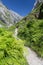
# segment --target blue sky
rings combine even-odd
[[[26,16],[29,12],[31,12],[32,9],[34,4],[35,0],[2,0],[3,4],[4,4],[10,9],[16,12],[22,16]]]

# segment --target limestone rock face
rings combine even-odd
[[[0,25],[4,24],[8,26],[10,26],[14,24],[15,23],[16,23],[22,19],[22,16],[21,16],[17,13],[11,10],[10,10],[4,5],[0,2]]]
[[[36,0],[36,2],[34,4],[33,11],[36,11],[34,12],[36,17],[40,19],[43,19],[43,0]]]
[[[38,3],[43,3],[43,0],[36,0],[34,4],[33,9],[38,8],[36,7],[40,4]]]

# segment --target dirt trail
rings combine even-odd
[[[27,46],[26,48],[28,53],[23,55],[26,57],[26,58],[29,65],[43,65],[43,60],[38,57],[37,58],[37,54],[29,48]]]

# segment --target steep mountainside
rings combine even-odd
[[[18,27],[18,24],[21,24],[23,25],[23,22],[25,24],[29,21],[34,19],[37,20],[43,20],[43,2],[39,2],[39,0],[33,8],[35,9],[32,9],[32,12],[22,19],[20,23],[19,21],[17,24]],[[22,25],[20,25],[20,26],[21,26]]]
[[[40,4],[38,3],[42,3],[43,1],[43,0],[36,0],[34,4],[34,5],[33,9],[38,8],[36,7]]]
[[[30,47],[35,51],[37,52],[37,54],[43,58],[43,2],[39,2],[39,3],[37,1],[36,5],[36,6],[29,15],[28,15],[21,20],[21,22],[19,22],[15,25],[18,27],[18,37],[20,37],[22,39],[26,40],[26,44],[24,44]],[[38,3],[38,6],[37,4]]]
[[[21,20],[22,18],[20,15],[15,12],[10,10],[0,2],[0,27],[3,25],[11,26],[13,24]]]

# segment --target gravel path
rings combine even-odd
[[[29,48],[27,47],[26,46],[28,53],[23,55],[26,57],[26,58],[29,65],[43,65],[43,59],[39,59],[41,58],[37,57],[37,54]]]

